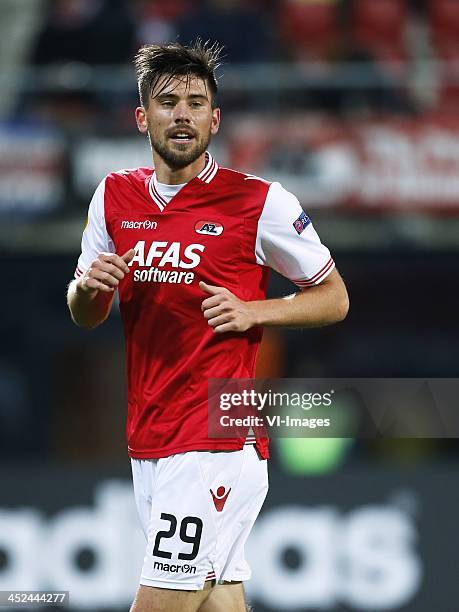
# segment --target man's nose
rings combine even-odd
[[[189,122],[191,121],[191,117],[189,108],[187,102],[180,102],[175,106],[174,113],[174,120],[176,123]]]

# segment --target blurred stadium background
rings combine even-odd
[[[185,43],[199,36],[226,44],[226,61],[220,78],[223,130],[211,146],[219,163],[278,180],[296,193],[334,254],[351,296],[349,319],[335,328],[311,331],[267,330],[259,365],[259,375],[291,377],[456,377],[459,360],[459,292],[457,280],[459,233],[459,0],[451,0],[107,0],[0,0],[0,257],[3,289],[0,304],[0,589],[69,589],[74,610],[127,610],[132,597],[143,553],[143,542],[133,504],[124,439],[125,392],[122,336],[117,312],[100,329],[86,334],[71,324],[65,304],[66,286],[73,274],[88,202],[96,185],[107,171],[150,163],[149,147],[134,127],[136,93],[131,58],[140,44],[177,40]],[[271,491],[248,548],[255,577],[246,585],[256,612],[355,611],[458,612],[458,447],[455,440],[321,440],[276,440],[272,446]],[[271,294],[291,291],[290,284],[273,275]]]

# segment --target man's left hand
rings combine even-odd
[[[213,286],[201,281],[198,286],[205,292],[211,295],[203,301],[201,307],[205,318],[216,333],[235,332],[243,332],[256,325],[256,302],[246,302],[237,298],[234,294],[224,287]]]

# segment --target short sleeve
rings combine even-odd
[[[91,201],[89,206],[87,223],[82,236],[81,247],[81,251],[75,272],[75,278],[79,278],[89,267],[94,259],[102,252],[115,252],[115,246],[106,229],[104,205],[105,183],[105,178],[97,188]]]
[[[263,210],[259,220],[255,251],[257,263],[268,266],[289,279],[299,287],[309,287],[321,283],[333,269],[335,265],[327,247],[322,244],[309,218],[303,210],[297,198],[278,183],[273,183],[269,189]]]

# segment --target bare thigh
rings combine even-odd
[[[232,583],[219,584],[212,588],[209,595],[201,605],[197,612],[249,612],[250,609],[245,600],[244,590],[242,582],[230,582]]]
[[[202,603],[209,597],[211,591],[212,585],[211,581],[206,582],[203,590],[195,591],[189,591],[170,589],[165,589],[140,585],[133,603],[130,612],[198,612]]]

